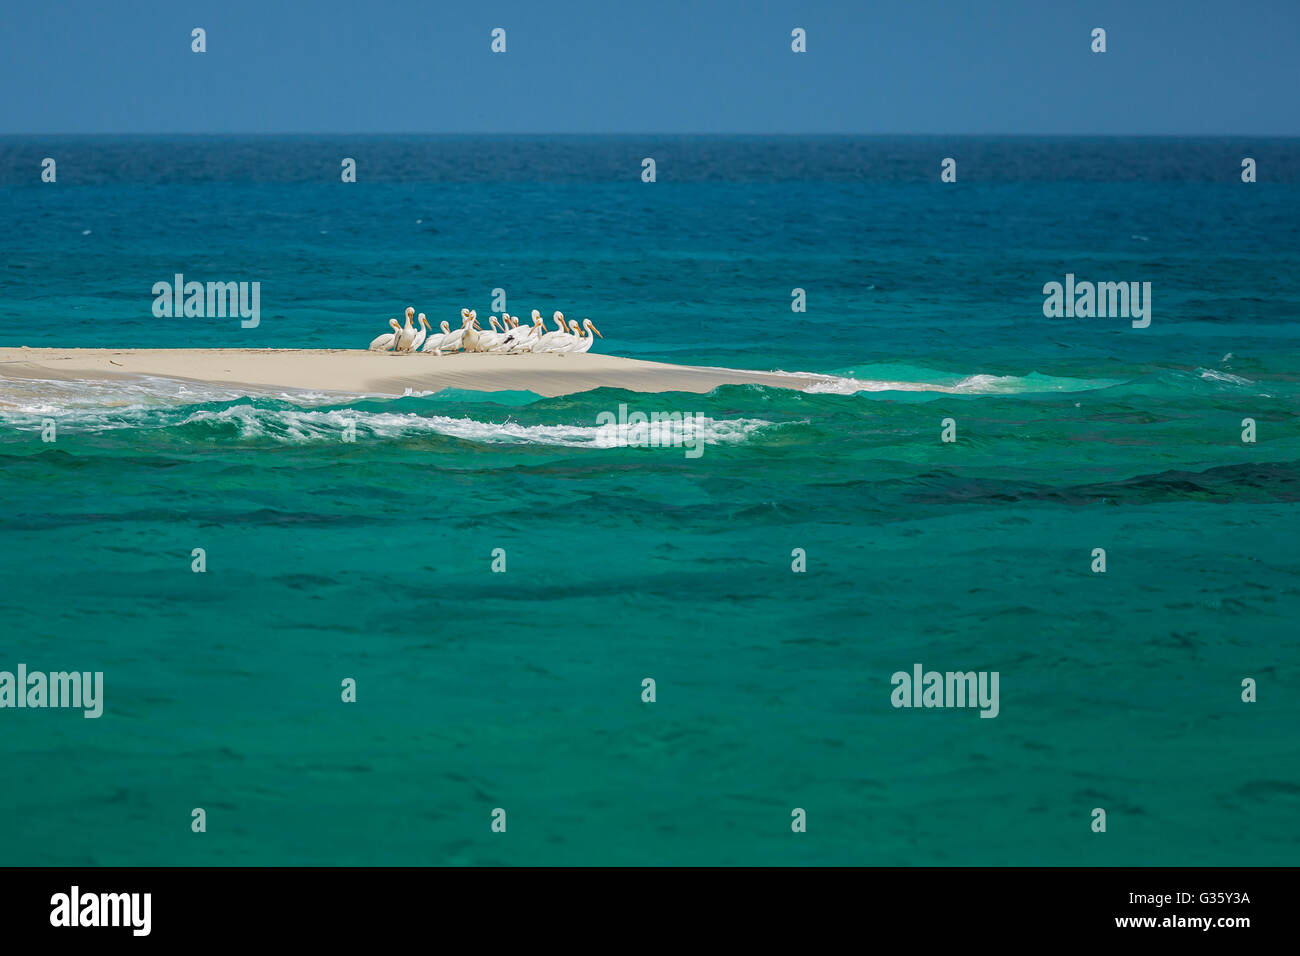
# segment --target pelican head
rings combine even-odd
[[[572,334],[578,334],[579,330],[578,323],[574,320],[568,320],[568,325],[569,329]]]
[[[461,316],[463,320],[468,320],[471,316],[471,310],[466,308],[462,308],[461,312]]]
[[[401,330],[401,326],[397,319],[393,318],[390,318],[389,323],[396,333]]]
[[[531,317],[534,324],[540,319],[542,318],[541,313],[536,309],[531,310]]]
[[[414,308],[408,306],[405,311],[405,315],[408,322],[414,317],[415,313]]]
[[[418,317],[418,321],[421,325],[426,331],[431,330],[431,326],[430,326],[424,313],[419,313]]]
[[[444,334],[450,334],[450,330],[449,323],[445,320],[440,323],[440,328]]]
[[[596,328],[589,318],[583,320],[583,324],[584,328],[591,332],[594,332],[599,337],[603,338],[603,334]]]

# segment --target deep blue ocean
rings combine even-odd
[[[0,862],[14,864],[746,864],[1291,865],[1300,849],[1296,682],[1300,680],[1300,140],[654,137],[0,138],[0,346],[362,348],[410,303],[438,323],[506,292],[510,312],[591,316],[605,334],[596,351],[667,362],[831,374],[835,386],[816,391],[728,385],[705,395],[599,390],[556,397],[463,391],[400,397],[240,393],[153,381],[108,386],[0,377],[0,668],[104,671],[105,713],[0,709]],[[179,272],[191,281],[260,281],[262,320],[155,318],[151,288]],[[891,674],[924,669],[999,672],[1000,712],[891,706]],[[596,439],[596,416],[619,406],[705,415],[706,451],[608,446]],[[1044,284],[1076,280],[1151,283],[1150,319],[1045,317]],[[356,443],[338,441],[341,419],[358,421]],[[956,159],[957,182],[939,181],[943,158]],[[791,832],[792,809],[807,811],[807,833]],[[357,182],[340,181],[342,159],[356,159]],[[507,810],[507,833],[490,831],[494,808]],[[1256,160],[1258,182],[1241,181],[1242,158]],[[41,182],[43,158],[56,159],[57,182]],[[191,572],[192,549],[205,549],[207,572]],[[191,832],[191,810],[202,807],[208,832]],[[342,679],[357,681],[356,703],[341,701]]]

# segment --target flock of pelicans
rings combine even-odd
[[[413,324],[414,308],[407,307],[405,327],[395,319],[388,320],[393,332],[378,336],[368,345],[372,351],[451,353],[462,349],[467,352],[586,352],[590,350],[595,336],[604,337],[589,319],[584,319],[581,326],[574,320],[566,320],[559,310],[552,316],[558,330],[547,331],[545,321],[538,310],[532,310],[532,324],[521,324],[518,317],[503,312],[500,320],[495,316],[490,317],[490,330],[483,329],[478,323],[476,310],[461,309],[462,325],[453,332],[446,320],[440,323],[441,332],[434,331],[423,312],[418,315],[419,329]]]

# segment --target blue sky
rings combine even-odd
[[[224,0],[190,3],[179,0],[73,0],[45,3],[9,1],[0,10],[0,133],[361,133],[372,132],[1028,134],[1300,134],[1300,0],[1003,0],[852,0],[788,3],[707,0],[472,2]],[[207,30],[208,53],[191,53],[190,30],[199,25]],[[808,53],[791,53],[790,30],[806,28]],[[1107,53],[1090,52],[1092,28],[1107,29]],[[507,30],[507,53],[490,52],[490,30]]]

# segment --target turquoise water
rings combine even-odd
[[[705,395],[600,390],[560,397],[454,392],[396,398],[239,392],[147,381],[112,387],[1,380],[0,669],[104,671],[104,717],[54,710],[0,710],[0,858],[14,864],[1294,864],[1300,763],[1295,754],[1300,472],[1300,148],[1293,142],[671,140],[653,185],[637,179],[646,143],[610,141],[379,140],[347,145],[362,171],[355,186],[335,183],[338,151],[318,141],[68,141],[55,186],[26,182],[49,143],[12,141],[0,170],[0,345],[364,346],[408,301],[440,320],[506,287],[512,312],[558,309],[597,320],[614,355],[828,375],[819,392],[730,385]],[[262,281],[263,322],[154,319],[150,286],[178,271],[197,279]],[[1151,281],[1153,321],[1043,318],[1041,286],[1070,272],[1082,279]],[[1000,672],[1000,713],[891,707],[892,673],[925,669]],[[703,454],[613,444],[596,420],[619,408],[702,414]],[[1241,154],[1260,157],[1261,183],[1234,183]],[[957,152],[961,181],[937,183],[938,158]],[[791,313],[791,288],[807,289],[808,313]],[[1107,809],[1107,833],[1090,832],[1092,808]],[[208,811],[207,833],[190,832],[192,808]],[[794,807],[808,811],[807,833],[790,832]],[[1093,548],[1106,549],[1107,573],[1091,573]],[[1240,701],[1245,677],[1258,681],[1258,702]],[[495,807],[508,812],[507,833],[490,832]],[[206,549],[206,573],[191,572],[192,549]],[[1243,418],[1256,421],[1257,442],[1242,443]]]

